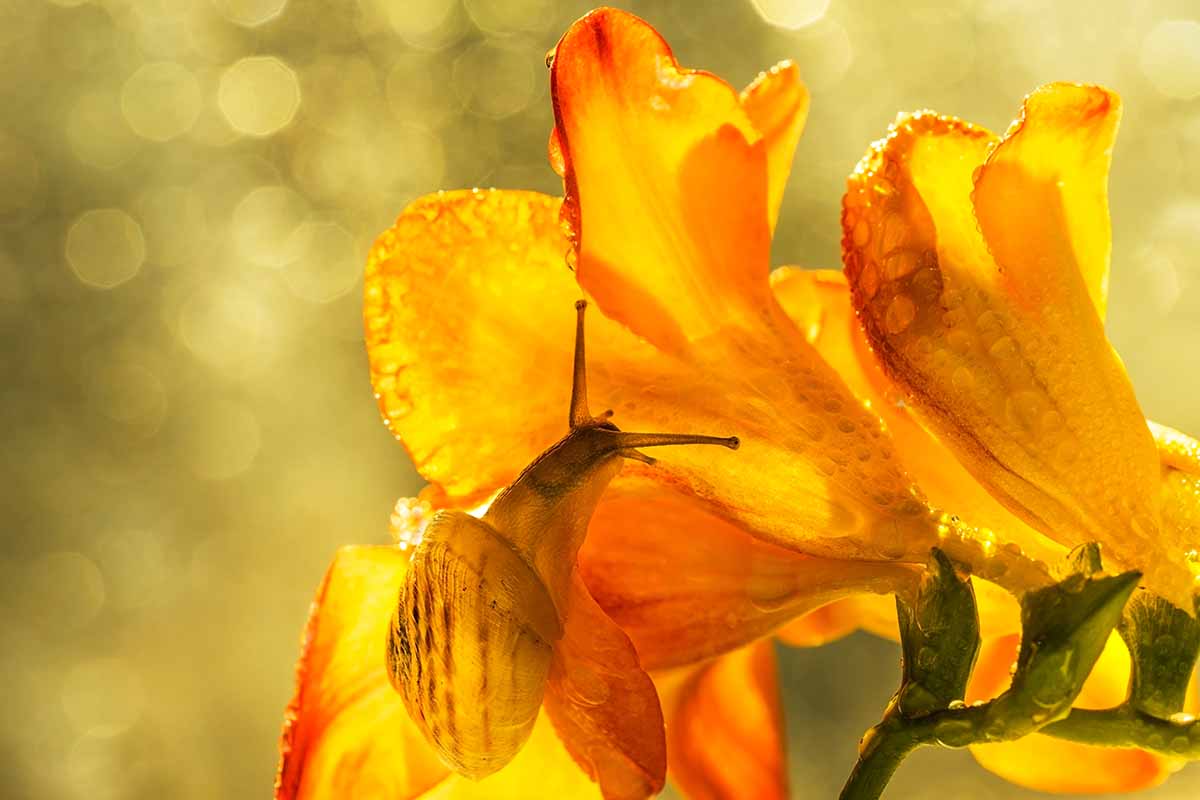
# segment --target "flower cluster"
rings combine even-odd
[[[1146,420],[1103,329],[1109,266],[1107,170],[1121,104],[1101,87],[1055,84],[1035,90],[1004,137],[928,111],[900,117],[851,174],[842,215],[844,272],[770,268],[770,243],[809,98],[793,63],[777,64],[740,93],[709,73],[682,68],[655,30],[629,14],[601,8],[571,26],[549,60],[555,122],[548,149],[566,196],[495,190],[436,193],[412,204],[374,245],[367,268],[364,312],[371,378],[385,422],[430,484],[419,499],[399,504],[391,522],[402,546],[355,546],[339,552],[315,601],[285,729],[277,798],[647,797],[661,789],[666,775],[690,798],[785,797],[788,791],[772,634],[793,645],[818,645],[861,626],[897,638],[893,593],[905,608],[920,602],[932,547],[970,575],[982,643],[964,700],[986,700],[1004,691],[1021,644],[1020,598],[1048,595],[1073,547],[1099,542],[1107,570],[1140,572],[1143,592],[1190,611],[1194,589],[1193,549],[1200,538],[1200,443]],[[526,466],[562,435],[573,365],[572,306],[582,293],[601,311],[587,322],[590,391],[625,429],[735,433],[741,449],[671,448],[660,461],[630,457],[603,492],[569,509],[536,507],[586,528],[586,540],[553,569],[576,570],[570,602],[549,594],[563,624],[542,715],[513,761],[478,783],[456,773],[439,758],[388,679],[389,625],[406,595],[431,516],[470,509],[483,525],[521,517],[494,499],[506,486],[528,486]],[[1164,754],[1133,748],[1106,751],[1068,738],[1035,735],[972,748],[982,765],[1019,784],[1062,791],[1130,790],[1156,784],[1179,764]],[[1124,702],[1132,662],[1119,636],[1108,640],[1074,707],[1105,708]]]

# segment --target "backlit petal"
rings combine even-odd
[[[772,272],[772,288],[778,300],[827,363],[834,367],[846,384],[878,414],[887,427],[901,462],[934,507],[962,516],[972,525],[988,529],[996,547],[1018,548],[1029,556],[1051,564],[1066,554],[1067,549],[1035,530],[992,497],[967,471],[941,442],[921,425],[904,402],[901,390],[888,378],[874,358],[853,307],[849,288],[843,273],[830,270],[804,270],[785,266]]]
[[[1195,548],[1200,548],[1200,442],[1175,430],[1150,422],[1162,463],[1162,480],[1161,507],[1163,531],[1182,542],[1191,544],[1191,548],[1187,554],[1187,564],[1195,575],[1200,575],[1200,559]]]
[[[865,595],[849,597],[832,602],[787,623],[775,632],[776,637],[785,644],[795,647],[818,647],[838,640],[862,627],[871,629],[866,620],[881,617],[886,620],[887,614],[891,614],[891,626],[895,627],[895,609],[893,597],[888,596]]]
[[[580,293],[562,259],[569,246],[558,225],[559,200],[531,192],[465,191],[430,195],[411,204],[373,247],[366,270],[364,316],[372,383],[386,423],[407,448],[418,470],[458,505],[479,501],[513,480],[521,469],[566,432],[571,370],[571,332],[574,328],[574,303]],[[590,337],[590,351],[612,337]],[[636,349],[637,343],[628,339],[621,344]]]
[[[276,800],[340,800],[351,797],[367,800],[401,800],[419,797],[449,774],[408,716],[400,696],[393,691],[386,674],[385,657],[388,624],[408,563],[407,554],[394,547],[344,547],[334,560],[315,598],[297,671],[297,691],[287,711]]]
[[[787,181],[790,173],[794,153],[806,121],[810,100],[807,88],[800,79],[799,70],[792,61],[784,61],[759,75],[740,95],[741,104],[755,129],[761,134],[767,153],[768,181],[768,212],[770,228],[774,230]]]
[[[575,763],[564,747],[547,715],[543,713],[539,717],[530,738],[524,747],[510,763],[501,770],[477,782],[455,774],[421,797],[421,800],[527,800],[544,797],[565,800],[601,800],[601,790]]]
[[[774,646],[769,640],[762,640],[724,656],[682,676],[667,677],[660,681],[668,722],[668,748],[670,779],[689,800],[738,800],[745,797],[767,800],[788,798],[785,737]]]
[[[424,476],[438,484],[439,502],[479,502],[514,479],[521,470],[565,432],[570,393],[572,310],[580,290],[558,258],[568,245],[556,222],[557,202],[534,193],[462,192],[427,197],[413,204],[377,245],[368,269],[366,306],[369,358],[381,408]],[[661,353],[603,314],[590,313],[586,321],[589,389],[593,409],[614,408],[616,423],[626,430],[739,435],[742,445],[738,452],[691,447],[662,449],[657,466],[642,469],[657,482],[753,535],[782,547],[827,558],[924,561],[938,540],[936,524],[916,495],[876,417],[861,405],[772,300],[767,324],[757,331],[729,330],[697,343],[685,357]]]
[[[673,351],[728,324],[756,316],[766,302],[769,249],[767,148],[734,89],[710,73],[680,68],[663,38],[645,22],[625,12],[604,8],[589,13],[570,28],[556,47],[551,77],[558,140],[566,168],[564,217],[578,246],[578,280],[607,314],[665,349]],[[767,108],[783,90],[767,89],[755,107],[765,120]]]
[[[1044,307],[1079,302],[1089,296],[1101,320],[1105,315],[1111,243],[1107,186],[1112,147],[1120,115],[1120,99],[1115,93],[1100,87],[1058,83],[1041,87],[1025,100],[1021,116],[988,159],[979,176],[974,197],[979,223],[993,255],[1002,269],[1013,270],[1011,289],[1026,300]],[[1080,296],[1077,281],[1081,279],[1087,295]]]
[[[970,199],[973,173],[982,164],[993,139],[987,133],[953,119],[923,114],[902,118],[864,160],[850,179],[843,217],[845,269],[866,334],[883,367],[968,470],[1000,501],[1043,533],[1068,546],[1100,540],[1112,568],[1141,568],[1147,584],[1182,605],[1191,591],[1180,542],[1160,537],[1157,502],[1159,459],[1124,371],[1109,344],[1077,270],[1045,262],[1037,242],[1029,242],[1021,264],[996,264],[977,226]],[[1042,294],[1038,288],[1051,283],[1066,292],[1073,280],[1078,303]],[[1030,278],[1039,268],[1061,272],[1055,280]]]
[[[887,562],[841,561],[809,557],[757,540],[684,495],[667,492],[646,477],[619,477],[610,487],[593,518],[580,560],[580,571],[597,601],[633,640],[644,665],[650,670],[691,663],[734,649],[765,634],[791,618],[850,593],[904,591],[914,582],[912,568]]]
[[[579,765],[599,784],[606,800],[640,800],[661,791],[665,778],[666,756],[663,716],[653,681],[643,670],[629,637],[600,609],[577,574],[572,585],[566,615],[563,638],[556,646],[544,706],[566,747]]]
[[[1094,747],[1035,733],[1014,742],[973,746],[971,750],[981,765],[1009,781],[1032,789],[1062,793],[1094,793],[1135,791],[1161,783],[1178,765],[1163,757],[1139,749]],[[1112,708],[1126,699],[1129,675],[1129,655],[1119,637],[1113,633],[1075,703],[1078,708]],[[1010,682],[1010,667],[1016,659],[1019,648],[1019,635],[1011,635],[985,641],[975,668],[967,696],[968,702],[993,697],[1006,689]]]

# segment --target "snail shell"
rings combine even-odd
[[[402,696],[412,718],[448,764],[462,774],[478,779],[499,770],[515,756],[530,734],[541,706],[554,645],[563,633],[559,616],[545,585],[522,555],[488,523],[464,513],[444,511],[435,516],[413,556],[390,629],[386,659],[391,683]]]

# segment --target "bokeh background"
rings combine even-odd
[[[337,546],[385,540],[393,500],[420,486],[404,454],[380,423],[368,383],[360,323],[361,270],[368,245],[410,199],[441,187],[491,186],[558,191],[544,154],[551,119],[543,54],[589,2],[536,0],[0,0],[0,497],[4,523],[0,563],[0,796],[15,798],[251,798],[269,795],[277,737],[310,596]],[[775,243],[775,263],[838,264],[838,209],[845,176],[897,111],[930,107],[1004,130],[1025,93],[1047,80],[1100,81],[1121,91],[1126,105],[1111,181],[1115,244],[1109,327],[1150,416],[1197,434],[1200,423],[1200,7],[1190,1],[894,0],[650,0],[620,3],[660,27],[684,64],[709,68],[740,86],[781,57],[797,60],[814,96]],[[856,737],[876,720],[896,681],[898,652],[892,644],[859,635],[821,650],[787,652],[783,658],[796,797],[834,797],[855,757]],[[923,752],[902,767],[889,797],[1031,798],[977,768],[965,753]],[[1200,792],[1200,766],[1144,797],[1188,798]]]

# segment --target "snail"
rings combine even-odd
[[[564,612],[578,554],[599,496],[620,470],[622,458],[654,463],[636,448],[690,444],[712,444],[737,449],[739,439],[696,435],[622,432],[610,421],[612,411],[593,418],[587,406],[584,343],[584,300],[576,303],[577,314],[573,380],[568,433],[531,463],[479,519],[461,511],[439,511],[414,552],[390,627],[387,651],[387,672],[414,722],[450,768],[477,780],[505,766],[528,740],[542,703],[554,650],[563,634]]]

